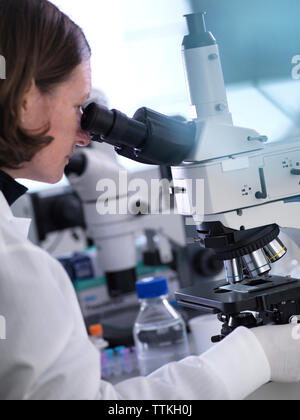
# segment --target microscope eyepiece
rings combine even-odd
[[[107,143],[115,147],[117,153],[127,158],[146,164],[174,166],[181,164],[191,151],[194,146],[196,137],[196,126],[194,122],[178,121],[180,120],[169,117],[146,108],[139,109],[132,118],[127,117],[126,115],[115,109],[111,110],[92,102],[84,111],[82,118],[81,125],[82,129],[90,133],[92,140]]]
[[[81,126],[84,131],[90,132],[93,141],[105,142],[114,146],[120,151],[124,147],[129,147],[138,148],[142,144],[146,137],[147,133],[147,128],[145,124],[139,122],[129,118],[124,114],[116,110],[109,110],[108,108],[99,105],[95,103],[91,103],[84,111],[84,113],[82,117]]]
[[[82,117],[81,124],[81,128],[85,131],[92,132],[97,129],[97,131],[101,132],[105,137],[109,132],[114,122],[114,113],[107,108],[103,106],[98,105],[95,103],[90,103],[85,109]]]

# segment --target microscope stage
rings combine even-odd
[[[213,313],[236,314],[245,311],[257,311],[257,312],[269,310],[273,305],[284,304],[284,302],[291,302],[300,300],[300,280],[294,279],[287,277],[271,276],[267,278],[248,279],[234,285],[226,284],[225,280],[217,282],[213,281],[207,281],[179,291],[175,294],[178,304],[185,307],[202,310]]]

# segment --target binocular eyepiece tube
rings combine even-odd
[[[157,165],[178,166],[188,157],[194,147],[196,140],[196,124],[192,121],[189,122],[169,117],[146,108],[139,109],[132,118],[127,117],[126,115],[117,110],[112,110],[94,103],[90,103],[84,110],[81,123],[82,130],[90,132],[92,140],[107,143],[115,147],[117,153],[123,156],[141,163]]]

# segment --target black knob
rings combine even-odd
[[[193,266],[196,273],[204,277],[212,277],[216,276],[222,272],[224,266],[222,261],[217,260],[215,253],[213,251],[206,249],[199,249],[196,253],[193,258]]]
[[[67,177],[72,174],[74,174],[78,176],[82,176],[84,173],[86,169],[87,165],[87,159],[85,155],[81,153],[77,153],[70,159],[70,163],[66,166],[65,170],[65,174]]]
[[[221,335],[216,335],[218,336],[215,336],[211,338],[211,342],[214,344],[221,342],[225,337]]]
[[[85,222],[82,204],[79,198],[75,195],[71,195],[59,197],[53,202],[50,209],[50,213],[53,221],[57,227],[61,229],[65,229],[77,226],[81,227],[85,227]]]

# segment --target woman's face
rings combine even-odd
[[[63,83],[56,88],[54,92],[48,95],[42,95],[33,83],[23,102],[22,117],[22,124],[23,128],[29,131],[34,130],[40,130],[50,121],[51,128],[47,134],[54,138],[51,144],[36,154],[32,160],[24,165],[17,177],[30,179],[53,184],[61,180],[64,170],[75,150],[75,146],[87,146],[90,141],[89,134],[81,130],[80,124],[82,115],[82,107],[89,97],[91,90],[91,73],[90,62],[88,61],[81,64],[77,67],[68,81]]]

